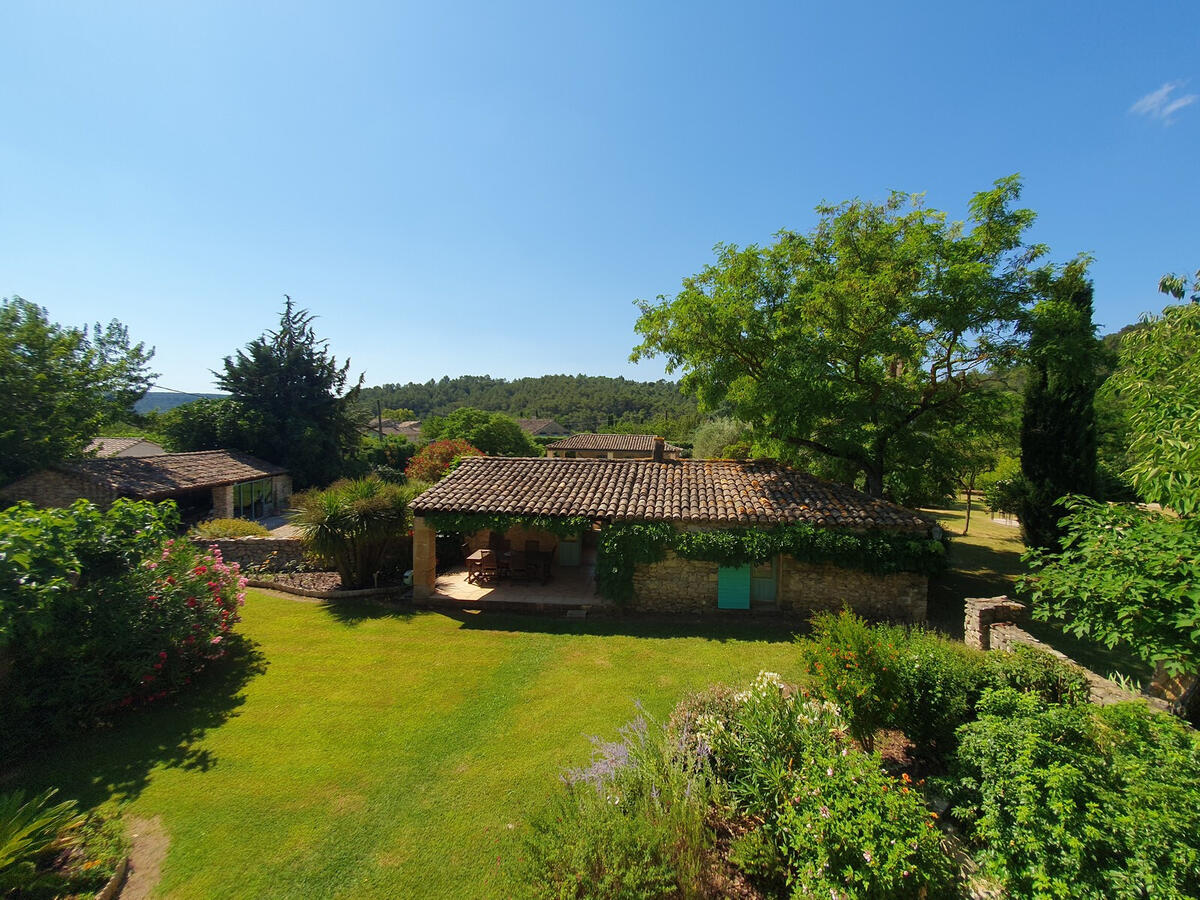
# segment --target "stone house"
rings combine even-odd
[[[436,517],[480,514],[591,519],[593,525],[579,537],[585,545],[605,528],[624,523],[669,523],[678,530],[767,529],[800,524],[860,534],[892,534],[928,540],[941,536],[935,525],[915,512],[769,461],[529,458],[466,457],[454,472],[414,499],[414,599],[433,600],[437,591]],[[679,557],[668,551],[662,560],[634,567],[633,596],[626,608],[659,613],[774,610],[810,615],[814,611],[839,609],[845,604],[868,617],[921,622],[926,617],[928,577],[913,570],[876,574],[826,563],[809,563],[781,554],[745,566],[727,567],[713,562]],[[483,545],[480,535],[464,535],[470,548]],[[542,546],[554,546],[554,536],[544,535]],[[519,528],[521,540],[537,536]]]
[[[546,456],[561,458],[642,459],[650,458],[665,459],[679,459],[683,449],[666,442],[663,438],[650,435],[585,433],[577,435],[546,445]]]
[[[286,509],[292,492],[291,478],[286,469],[237,451],[217,450],[200,452],[163,454],[155,456],[76,459],[31,474],[1,489],[0,499],[11,504],[25,499],[41,507],[65,507],[82,497],[104,507],[121,497],[143,500],[176,500],[185,523],[212,517],[261,518]]]

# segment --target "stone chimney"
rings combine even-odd
[[[665,442],[664,438],[656,436],[653,443],[653,461],[660,463],[664,461],[664,450]]]

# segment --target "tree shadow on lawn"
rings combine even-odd
[[[464,630],[527,632],[556,635],[622,636],[660,639],[683,638],[702,638],[714,641],[789,643],[797,636],[807,634],[811,629],[805,620],[790,617],[757,615],[750,619],[725,615],[711,616],[681,615],[677,616],[653,616],[637,614],[607,613],[584,619],[570,619],[565,617],[483,610],[478,611],[435,609],[428,612],[458,621]]]
[[[392,603],[338,600],[323,600],[320,605],[321,610],[341,624],[353,627],[365,621],[387,618],[393,618],[405,621],[411,620],[418,611],[409,603],[396,602]]]
[[[61,798],[77,799],[82,807],[90,808],[112,797],[123,800],[136,797],[147,785],[151,771],[159,766],[205,771],[217,762],[209,750],[196,747],[207,732],[237,715],[244,700],[244,690],[251,680],[265,672],[268,664],[257,643],[241,634],[228,641],[228,653],[194,678],[192,684],[177,696],[118,716],[107,726],[93,728],[58,743],[31,748],[29,755],[0,775],[0,790],[19,788],[37,792],[53,786],[59,789]]]

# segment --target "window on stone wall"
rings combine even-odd
[[[274,511],[275,503],[273,479],[269,477],[233,485],[233,513],[236,518],[259,519]]]

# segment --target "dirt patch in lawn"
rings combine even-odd
[[[131,817],[128,822],[131,843],[129,876],[119,896],[121,900],[145,900],[150,897],[161,877],[161,868],[165,859],[170,840],[159,815],[152,818]]]

